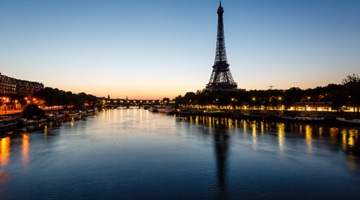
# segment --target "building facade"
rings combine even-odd
[[[35,92],[44,88],[44,86],[42,83],[30,81],[22,80],[10,77],[3,75],[0,72],[0,94],[1,96],[8,95],[22,95],[26,96],[27,95],[31,95]]]

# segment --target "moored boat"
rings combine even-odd
[[[153,106],[150,106],[148,109],[148,111],[153,112],[158,112],[157,107]]]
[[[288,119],[302,121],[320,121],[326,119],[323,117],[311,116],[307,116],[301,117],[303,116],[299,116],[295,117],[285,117],[283,118]]]
[[[175,111],[176,110],[172,107],[168,106],[159,106],[161,107],[157,107],[157,112],[161,113],[170,114],[174,113]]]
[[[337,121],[349,124],[360,125],[360,119],[348,119],[340,117],[337,117],[336,119]]]

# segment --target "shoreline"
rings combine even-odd
[[[227,112],[213,112],[191,111],[176,111],[174,115],[181,117],[190,117],[199,116],[209,117],[224,118],[230,118],[234,120],[247,120],[262,121],[280,123],[302,123],[317,124],[333,126],[351,126],[360,128],[360,122],[341,121],[338,119],[355,119],[352,117],[341,115],[333,115],[335,114],[327,115],[318,115],[314,113],[309,112],[306,117],[296,117],[292,114],[293,117],[288,117],[292,115],[283,115],[263,112],[265,113],[243,113],[239,111]],[[312,115],[308,114],[311,113]],[[297,112],[300,113],[302,112]]]
[[[279,113],[258,111],[250,113],[244,113],[240,111],[224,111],[206,112],[198,110],[178,110],[171,114],[177,117],[194,117],[198,116],[220,118],[229,118],[235,120],[244,120],[261,121],[277,123],[298,123],[315,124],[333,126],[345,126],[357,128],[360,128],[360,120],[355,122],[347,121],[341,121],[338,119],[352,119],[344,113],[323,113],[317,114],[320,112],[307,112],[307,117],[288,117],[303,113],[298,111],[284,111],[281,116]],[[63,123],[71,121],[75,121],[97,114],[94,112],[77,112],[75,113],[61,114],[49,116],[45,118],[34,120],[26,120],[16,113],[11,115],[0,115],[0,134],[16,131],[32,131],[41,129],[45,127],[59,126]],[[308,116],[322,116],[313,118]],[[46,114],[53,114],[51,111]]]
[[[83,112],[71,113],[52,115],[48,115],[53,113],[47,113],[48,116],[46,118],[34,119],[27,119],[23,118],[19,115],[14,115],[4,118],[4,116],[1,116],[0,121],[0,135],[1,135],[14,132],[25,132],[38,130],[43,129],[47,129],[48,127],[59,126],[64,123],[68,122],[72,122],[80,120],[90,116],[93,116],[97,114],[97,110],[96,112],[92,111],[94,112]]]

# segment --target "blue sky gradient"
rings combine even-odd
[[[184,94],[189,91],[202,90],[209,81],[215,57],[218,1],[214,0],[92,0],[23,0],[0,0],[0,72],[5,75],[21,79],[41,82],[47,86],[77,93],[84,92],[100,96],[110,96],[114,98],[125,98],[160,99]],[[303,89],[325,86],[330,83],[339,83],[348,75],[360,73],[360,0],[223,0],[225,37],[227,56],[233,78],[238,83],[238,87],[248,90],[255,89],[268,89],[271,84],[276,89],[288,89],[292,87],[299,87]]]

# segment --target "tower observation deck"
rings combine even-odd
[[[220,0],[220,4],[217,10],[218,18],[217,37],[216,52],[215,61],[213,66],[213,70],[208,84],[206,85],[206,89],[209,90],[237,90],[237,84],[233,79],[229,68],[229,64],[227,62],[226,52],[225,45],[224,29],[223,18],[224,9],[221,5],[221,1]]]

